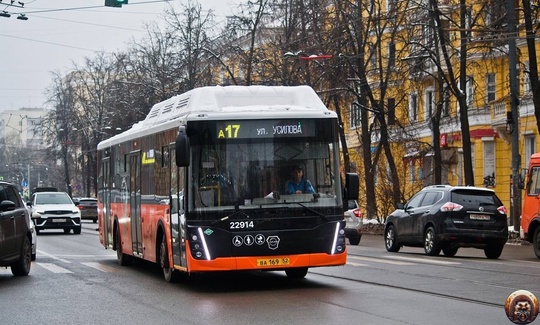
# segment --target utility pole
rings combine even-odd
[[[518,108],[519,102],[516,85],[517,79],[517,71],[516,66],[517,62],[516,45],[516,24],[515,1],[506,1],[507,7],[508,30],[509,40],[508,46],[510,93],[511,119],[512,141],[511,140],[512,150],[512,161],[511,204],[511,208],[514,231],[520,232],[521,200],[521,191],[518,186],[520,179],[520,170],[521,158],[519,152],[519,119]]]

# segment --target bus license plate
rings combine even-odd
[[[469,217],[472,220],[490,220],[490,216],[489,215],[475,214],[470,214]]]
[[[62,223],[68,221],[65,219],[53,219],[52,222],[55,223]]]
[[[257,266],[260,267],[273,267],[277,266],[290,265],[290,259],[287,257],[281,257],[279,258],[257,259]]]

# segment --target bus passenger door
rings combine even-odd
[[[186,266],[185,243],[185,230],[184,192],[183,190],[184,182],[184,168],[180,168],[176,166],[176,161],[174,145],[171,145],[169,149],[170,151],[169,167],[171,171],[170,175],[171,189],[171,205],[170,214],[171,242],[173,261],[173,265]]]
[[[102,190],[101,195],[103,206],[103,215],[104,221],[102,226],[104,227],[103,234],[104,232],[104,246],[112,248],[113,242],[113,231],[111,228],[111,194],[110,183],[111,185],[110,161],[108,157],[102,161],[102,167],[101,165],[103,175],[101,187]]]
[[[141,203],[140,182],[141,162],[140,151],[130,153],[130,211],[132,242],[132,248],[134,256],[141,257],[143,253],[142,246],[141,216]]]

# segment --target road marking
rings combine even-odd
[[[382,257],[392,259],[396,259],[415,262],[431,264],[448,265],[460,265],[463,264],[459,262],[447,261],[443,261],[434,259],[422,258],[418,258],[403,256],[386,255]]]
[[[47,253],[40,250],[37,250],[37,255],[41,257],[41,255],[45,255],[45,256],[62,262],[67,263],[71,263],[70,261],[63,259],[62,259],[58,257]]]
[[[355,266],[360,266],[364,267],[369,265],[366,264],[352,262],[348,262],[345,264]]]
[[[415,263],[405,262],[388,260],[377,258],[366,257],[352,256],[348,256],[348,259],[353,259],[357,260],[374,262],[388,264],[405,266],[406,265],[415,265]]]
[[[35,263],[38,265],[46,269],[51,272],[56,273],[74,273],[70,271],[57,265],[50,263]]]
[[[90,267],[103,272],[116,272],[117,270],[118,269],[96,262],[85,262],[80,264]]]

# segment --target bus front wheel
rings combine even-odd
[[[169,283],[173,283],[178,281],[178,276],[179,278],[178,272],[173,269],[175,268],[170,267],[168,251],[167,247],[166,238],[165,236],[162,236],[162,240],[160,246],[160,267],[162,268],[165,281]]]
[[[285,272],[288,278],[295,279],[303,279],[307,275],[308,269],[307,267],[303,267],[299,268],[295,268],[285,269]]]

